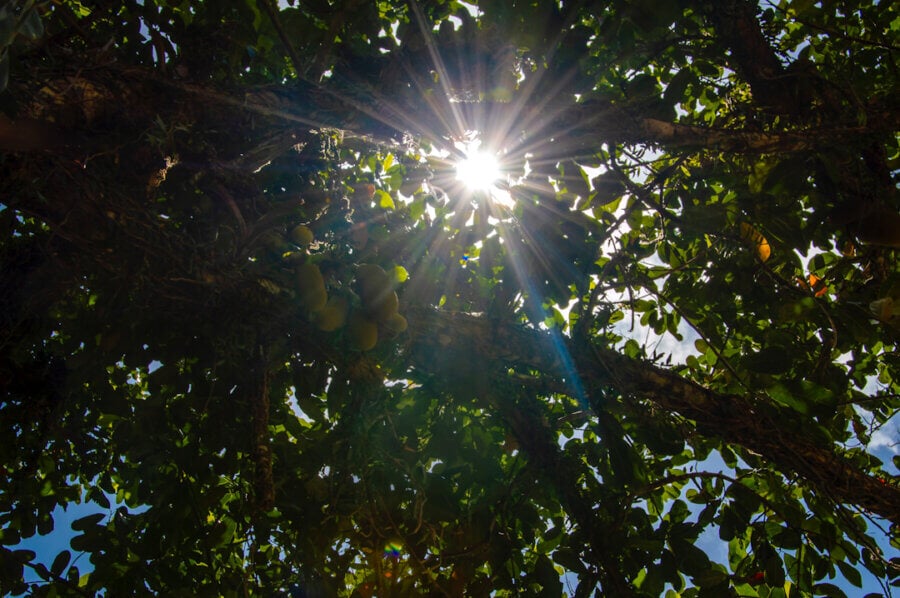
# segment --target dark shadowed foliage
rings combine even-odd
[[[785,597],[885,593],[896,578],[900,491],[891,459],[900,403],[900,200],[898,174],[900,12],[896,3],[871,0],[670,0],[472,0],[309,0],[15,0],[0,7],[0,591],[41,596],[732,596]],[[456,178],[455,164],[476,141],[501,164],[495,188],[471,190]],[[95,513],[73,521],[74,539],[49,555],[25,550],[22,542],[68,528],[74,503],[89,503]]]

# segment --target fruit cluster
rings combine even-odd
[[[407,330],[407,320],[398,312],[399,302],[392,277],[377,265],[363,264],[357,269],[356,290],[361,300],[362,310],[352,313],[348,326],[348,332],[355,347],[363,351],[371,349],[377,342],[379,333],[383,336],[393,336]]]
[[[310,262],[306,262],[296,267],[300,291],[298,298],[302,306],[313,314],[313,320],[320,330],[330,332],[346,327],[345,335],[354,349],[367,352],[377,344],[379,337],[392,337],[406,330],[408,321],[398,312],[399,300],[392,277],[377,265],[363,264],[358,267],[355,288],[360,300],[360,307],[353,307],[349,299],[342,295],[328,295],[324,279],[318,266]]]

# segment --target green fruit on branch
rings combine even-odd
[[[399,305],[399,299],[396,291],[391,291],[365,307],[373,320],[380,323],[384,322],[398,313]]]
[[[357,288],[361,297],[364,302],[369,302],[382,294],[386,294],[391,288],[392,281],[390,276],[379,266],[372,264],[361,264],[357,270]]]
[[[369,264],[363,264],[358,268],[357,275],[356,288],[367,314],[377,322],[383,322],[397,312],[399,307],[399,299],[393,288],[393,279],[380,266]]]
[[[403,332],[408,329],[408,323],[405,317],[395,312],[393,315],[386,319],[381,324],[382,328],[387,336],[394,336]]]
[[[350,317],[347,326],[347,334],[351,344],[356,349],[362,351],[367,351],[372,349],[376,345],[378,338],[378,329],[376,324],[367,318],[360,312],[353,312]]]
[[[308,226],[301,224],[293,228],[290,233],[291,240],[297,245],[301,247],[307,247],[314,241],[314,233]]]
[[[332,296],[328,300],[324,308],[317,312],[316,324],[320,330],[328,332],[336,330],[345,325],[349,309],[349,302],[345,297],[339,296]]]
[[[328,298],[324,280],[320,270],[316,265],[309,263],[304,263],[297,267],[297,277],[299,289],[299,300],[302,306],[308,310],[314,312],[324,308],[327,302]]]
[[[264,234],[261,240],[262,245],[268,250],[274,253],[280,254],[290,249],[290,246],[282,233],[273,230]]]

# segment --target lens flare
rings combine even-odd
[[[397,560],[401,557],[402,551],[402,545],[398,542],[389,542],[384,549],[384,557],[390,559]]]

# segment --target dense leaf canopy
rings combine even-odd
[[[847,586],[887,588],[900,573],[889,544],[898,540],[900,489],[885,445],[900,401],[900,237],[898,67],[900,12],[896,3],[873,0],[612,0],[346,1],[197,0],[19,0],[0,6],[0,569],[0,591],[38,595],[343,596],[842,596]],[[501,163],[496,187],[471,190],[456,179],[455,163],[477,141]],[[76,502],[95,511],[74,521],[72,544],[48,555],[25,550],[22,542],[66,528]]]

